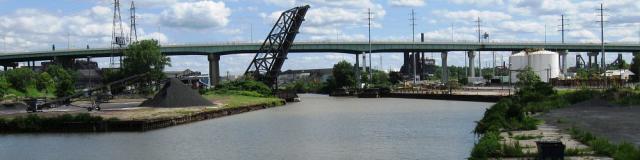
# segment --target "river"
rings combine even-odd
[[[468,157],[475,139],[472,130],[476,121],[480,119],[484,111],[492,103],[389,98],[371,99],[337,98],[320,95],[301,95],[302,102],[289,104],[285,106],[251,112],[145,132],[93,133],[22,134],[0,135],[0,159],[49,159],[82,160],[86,159],[101,160],[119,159],[152,160],[174,160],[211,159],[232,160],[283,159],[418,159],[464,159]]]

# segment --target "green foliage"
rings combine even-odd
[[[498,157],[521,157],[525,155],[522,151],[523,147],[517,142],[510,144],[500,144],[501,138],[498,132],[488,132],[479,140],[477,144],[475,144],[472,150],[470,160],[481,160]]]
[[[250,96],[263,97],[268,97],[272,96],[272,92],[270,88],[265,84],[261,82],[253,80],[238,80],[236,81],[230,81],[217,86],[216,87],[214,91],[215,93],[226,94],[234,94]]]
[[[5,76],[0,75],[0,101],[4,96],[5,95],[9,93],[9,88],[10,90],[11,85],[7,79],[6,80]]]
[[[586,131],[581,130],[574,127],[568,130],[572,137],[576,138],[579,141],[591,147],[595,153],[601,155],[610,156],[617,160],[635,160],[640,159],[640,149],[632,144],[624,142],[620,144],[615,144],[610,142],[606,139],[594,136],[594,135]]]
[[[72,72],[67,70],[60,66],[56,65],[50,65],[52,66],[48,66],[45,72],[51,76],[53,81],[55,82],[55,95],[58,97],[63,97],[74,94],[75,92],[75,76]]]
[[[401,73],[399,72],[392,71],[388,73],[389,81],[392,85],[399,84],[402,80],[403,78]]]
[[[320,81],[304,80],[297,80],[297,81],[285,85],[285,90],[290,90],[295,91],[299,93],[320,93],[323,87],[324,87],[324,83],[318,82]]]
[[[355,81],[354,66],[348,62],[344,60],[342,60],[333,66],[332,74],[335,81],[335,87],[338,88],[347,88],[354,87],[355,85]]]
[[[136,88],[144,94],[148,94],[152,91],[150,87],[152,83],[162,80],[165,76],[163,72],[165,66],[170,66],[170,58],[165,55],[161,53],[159,44],[157,40],[142,40],[140,41],[134,42],[128,46],[124,53],[124,57],[123,62],[122,69],[120,74],[124,76],[131,76],[141,74],[147,74],[136,83]]]
[[[54,91],[55,91],[56,83],[51,75],[46,72],[41,72],[37,79],[37,86],[36,86],[38,90],[42,90],[46,92],[46,93],[50,93]]]
[[[373,76],[372,80],[373,84],[369,87],[387,87],[391,85],[390,81],[389,80],[390,78],[388,74],[383,71],[379,70],[373,70],[373,72],[372,76]]]
[[[596,96],[601,94],[601,92],[596,90],[586,89],[582,89],[580,90],[564,94],[561,95],[563,99],[567,101],[571,104],[573,104],[587,100],[591,99]]]
[[[473,147],[470,160],[481,159],[487,159],[492,157],[496,157],[501,154],[500,153],[501,144],[500,143],[500,137],[498,133],[496,132],[489,132],[482,136],[482,137],[477,144]]]
[[[36,80],[37,74],[30,69],[26,68],[15,68],[17,69],[13,69],[6,71],[4,75],[11,85],[14,88],[19,91],[26,92],[28,87],[36,87]]]

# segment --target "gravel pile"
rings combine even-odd
[[[200,95],[196,90],[192,89],[183,83],[179,80],[175,78],[170,78],[165,84],[161,90],[151,99],[145,101],[139,106],[152,107],[161,107],[170,108],[181,107],[204,106],[213,106],[214,104]]]

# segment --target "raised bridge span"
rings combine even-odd
[[[561,65],[563,69],[566,68],[566,56],[568,52],[590,52],[596,54],[601,51],[601,44],[595,43],[537,43],[515,42],[486,42],[484,43],[470,42],[373,42],[370,47],[368,42],[296,42],[289,51],[292,53],[318,53],[327,52],[353,54],[357,55],[368,52],[371,47],[371,53],[383,53],[396,52],[400,53],[415,52],[440,52],[442,57],[443,71],[443,81],[448,82],[447,67],[446,68],[448,52],[455,51],[466,51],[471,65],[475,55],[472,51],[520,51],[526,49],[532,49],[543,48],[547,50],[556,51],[560,53],[561,57]],[[209,68],[209,74],[212,80],[218,79],[219,75],[219,61],[221,55],[257,53],[262,43],[220,43],[216,44],[161,45],[161,50],[164,54],[172,56],[187,55],[202,55],[207,56],[210,63]],[[122,52],[115,52],[109,48],[98,48],[94,49],[80,49],[49,51],[17,52],[0,54],[0,65],[6,66],[15,62],[24,62],[61,59],[69,60],[75,58],[120,56]],[[640,44],[622,43],[609,43],[604,46],[606,52],[627,52],[640,53]],[[359,66],[359,58],[356,58],[356,65]],[[212,81],[212,85],[219,83]],[[473,71],[473,65],[471,67]]]

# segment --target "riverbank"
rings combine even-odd
[[[25,132],[97,132],[120,131],[145,131],[198,121],[226,116],[283,105],[285,102],[280,99],[263,97],[254,97],[239,95],[230,95],[208,94],[205,97],[213,102],[216,106],[208,106],[177,108],[164,108],[136,107],[142,101],[131,101],[110,107],[105,107],[100,111],[88,112],[84,110],[56,110],[34,113],[23,113],[25,112],[6,114],[0,115],[0,132],[8,133]],[[89,105],[81,102],[75,105]]]
[[[536,158],[537,154],[536,141],[561,141],[565,146],[565,158],[572,159],[640,159],[640,134],[640,123],[637,119],[640,109],[636,106],[621,106],[617,104],[633,104],[616,95],[630,92],[615,90],[607,91],[581,90],[557,93],[547,96],[540,101],[521,103],[522,97],[515,97],[510,100],[501,101],[489,109],[476,128],[476,133],[481,132],[481,139],[476,145],[470,159],[485,159],[489,158],[506,159]],[[524,120],[519,120],[512,118],[503,118],[521,111],[525,116]],[[536,125],[529,127],[524,127],[532,124]],[[525,125],[511,125],[516,123]],[[638,95],[627,95],[632,97]]]

